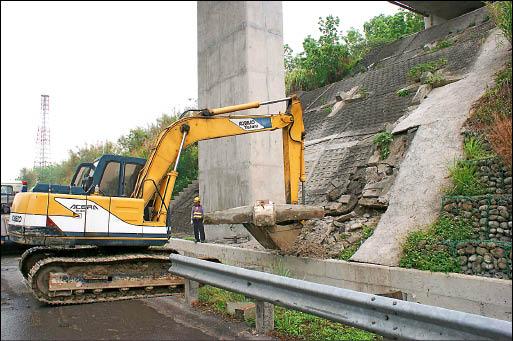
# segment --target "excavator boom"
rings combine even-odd
[[[145,207],[156,194],[151,220],[165,223],[169,202],[170,202],[175,180],[178,175],[176,169],[181,151],[188,146],[198,141],[281,129],[283,133],[284,170],[286,202],[290,204],[298,204],[299,183],[305,180],[304,157],[304,129],[301,104],[298,98],[294,96],[283,100],[288,102],[288,112],[271,115],[230,115],[230,113],[242,110],[257,108],[264,104],[277,102],[275,101],[264,103],[255,102],[216,109],[207,109],[193,116],[184,118],[179,120],[164,130],[159,136],[152,152],[138,178],[133,195],[138,198],[143,198]],[[168,171],[172,164],[175,170]]]

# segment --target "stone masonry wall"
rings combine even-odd
[[[479,275],[485,277],[505,279],[512,279],[511,268],[512,264],[511,243],[503,243],[490,241],[486,242],[471,241],[469,242],[461,242],[455,245],[455,252],[456,252],[462,273],[472,275]]]
[[[511,172],[498,157],[463,162],[474,163],[477,167],[477,175],[483,186],[485,194],[478,196],[447,196],[442,199],[442,213],[456,219],[464,219],[473,225],[473,240],[455,243],[447,242],[451,247],[452,255],[458,258],[462,273],[497,278],[512,279],[512,257],[511,253],[512,231],[512,195]]]
[[[510,195],[504,195],[496,196],[486,195],[488,196],[464,197],[448,197],[444,198],[443,207],[443,212],[452,217],[461,217],[468,220],[473,224],[474,239],[508,242],[512,242],[512,200]]]

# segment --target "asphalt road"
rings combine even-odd
[[[227,321],[215,315],[202,313],[185,305],[181,298],[169,297],[67,306],[49,306],[41,304],[33,298],[29,290],[22,282],[22,277],[17,268],[19,254],[2,255],[1,264],[1,340],[50,339],[54,340],[97,339],[122,340],[126,339],[149,340],[171,339],[184,340],[241,339],[269,339],[264,336],[254,335],[243,322]]]

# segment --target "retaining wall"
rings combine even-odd
[[[196,244],[189,241],[178,239],[171,239],[168,247],[188,256],[209,258],[216,259],[225,264],[280,274],[285,271],[289,272],[291,277],[367,293],[398,296],[406,300],[511,321],[512,317],[512,281],[464,275],[451,273],[447,274],[370,264],[354,263],[330,259],[326,260],[287,256],[283,256],[273,253],[213,244]]]

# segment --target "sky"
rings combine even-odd
[[[191,103],[197,98],[197,63],[196,2],[17,2],[1,1],[1,181],[14,180],[22,167],[32,167],[36,154],[36,137],[40,119],[41,93],[50,95],[49,125],[51,133],[51,161],[59,162],[67,158],[68,150],[105,141],[115,141],[132,128],[149,125],[164,113],[170,114]],[[395,13],[400,8],[385,1],[300,2],[283,1],[284,42],[296,52],[302,51],[302,40],[308,35],[318,37],[318,19],[331,14],[341,19],[340,29],[345,32],[351,27],[362,29],[364,22],[377,15]]]

